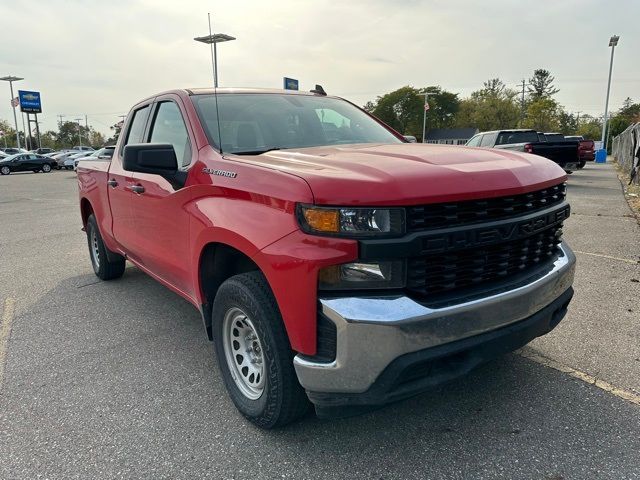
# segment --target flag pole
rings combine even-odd
[[[425,143],[426,129],[426,113],[429,108],[428,102],[427,101],[429,93],[423,93],[424,97],[425,97],[423,114],[423,118],[422,143]]]

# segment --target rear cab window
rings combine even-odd
[[[478,134],[471,138],[466,144],[466,146],[475,147],[479,146],[483,136],[482,134]]]
[[[141,143],[143,139],[147,117],[148,117],[150,106],[147,105],[133,112],[133,116],[128,128],[123,146],[126,145],[136,143]]]
[[[505,131],[498,134],[495,144],[496,145],[516,144],[523,143],[533,143],[539,141],[538,133],[534,131]]]
[[[485,134],[482,138],[480,145],[482,147],[493,147],[494,143],[496,139],[497,135],[496,133],[488,133],[490,134]]]

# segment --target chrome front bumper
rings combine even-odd
[[[299,381],[305,389],[312,392],[335,393],[361,393],[366,391],[390,363],[401,355],[445,344],[501,328],[529,317],[553,302],[572,285],[575,267],[575,256],[566,243],[560,245],[561,254],[546,272],[541,273],[534,279],[506,291],[441,308],[430,308],[420,304],[405,296],[386,296],[327,298],[320,298],[321,311],[337,326],[337,347],[335,360],[330,363],[313,362],[299,354],[293,359]]]

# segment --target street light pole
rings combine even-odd
[[[609,73],[605,106],[602,131],[602,141],[604,151],[607,147],[605,142],[606,140],[606,135],[608,116],[608,108],[610,92],[611,81],[615,47],[617,46],[619,39],[619,35],[615,35],[610,38],[609,46],[613,48],[611,48],[611,53]]]
[[[20,142],[18,125],[15,105],[13,104],[14,96],[12,85],[13,82],[23,80],[23,78],[18,77],[9,75],[11,76],[0,77],[0,80],[8,81],[10,85],[11,99],[13,112],[16,134],[17,148],[21,148]]]
[[[212,67],[214,83],[214,87],[217,88],[218,86],[218,79],[217,56],[217,43],[235,40],[236,38],[226,34],[213,34],[211,25],[210,14],[208,14],[209,30],[209,35],[201,37],[195,37],[194,40],[202,43],[209,44],[210,46],[212,62]]]

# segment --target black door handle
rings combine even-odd
[[[114,179],[109,179],[111,180],[107,181],[107,185],[113,188],[115,188],[118,184],[118,182]]]
[[[133,185],[129,187],[128,187],[131,191],[135,193],[140,194],[144,193],[145,190],[143,186],[141,185]]]

